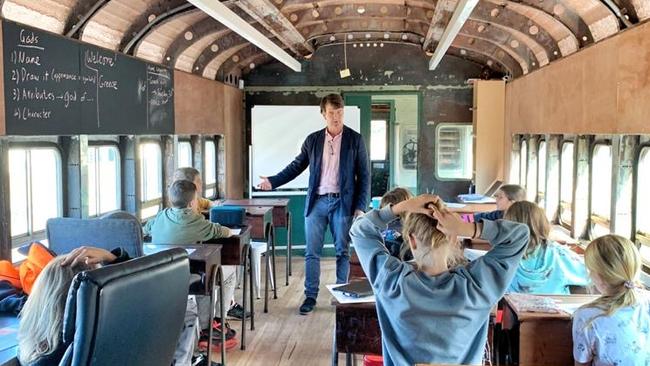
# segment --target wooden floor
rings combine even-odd
[[[317,305],[313,313],[305,316],[299,314],[298,309],[304,298],[304,258],[296,256],[293,260],[292,274],[289,286],[285,286],[285,257],[277,257],[278,299],[273,300],[271,294],[269,300],[269,313],[263,313],[263,299],[255,301],[256,316],[254,332],[247,330],[247,348],[244,352],[238,347],[227,352],[227,365],[239,366],[260,365],[298,365],[302,366],[331,365],[332,340],[335,321],[334,309],[331,303],[331,296],[325,286],[335,282],[335,258],[328,258],[321,260],[321,285]],[[241,341],[240,335],[241,325],[240,321],[230,321],[231,327],[237,330],[237,338]],[[235,294],[237,301],[241,303],[241,288]],[[212,356],[217,363],[220,359],[220,353]],[[344,366],[344,358],[341,354],[339,363]]]

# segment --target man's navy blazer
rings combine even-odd
[[[366,148],[362,136],[350,128],[344,125],[341,143],[339,174],[339,182],[341,206],[352,216],[357,209],[364,211],[368,208],[370,191],[370,181],[369,162]],[[268,178],[274,189],[294,179],[299,175],[309,166],[309,183],[305,208],[305,216],[308,216],[316,200],[320,183],[323,152],[325,141],[325,128],[308,135],[303,144],[299,155],[286,167],[278,174]]]

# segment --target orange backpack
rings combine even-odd
[[[29,294],[38,276],[43,269],[55,256],[44,246],[41,243],[35,242],[31,244],[27,258],[19,266],[14,267],[11,262],[4,260],[0,262],[0,280],[8,280],[12,285],[18,289],[22,289],[24,293]]]

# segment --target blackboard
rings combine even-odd
[[[8,135],[124,134],[172,134],[174,130],[173,89],[173,71],[163,66],[151,64],[113,51],[78,42],[53,34],[8,21],[3,21],[3,31],[6,129]]]

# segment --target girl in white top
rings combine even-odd
[[[650,365],[650,296],[648,292],[637,287],[641,269],[641,260],[639,252],[633,243],[627,239],[616,235],[606,235],[591,242],[585,251],[585,262],[593,283],[603,296],[577,310],[574,315],[573,324],[573,352],[576,366],[583,365],[610,365],[623,366]]]

